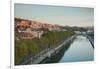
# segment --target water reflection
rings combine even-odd
[[[91,45],[91,44],[87,38],[83,36],[77,36],[73,43],[70,44],[70,43],[63,48],[62,48],[58,54],[54,55],[51,57],[46,59],[42,62],[40,63],[56,63],[59,62],[57,63],[66,62],[70,62],[83,61],[90,61],[94,59],[94,51]]]
[[[77,36],[77,37],[73,43],[71,44],[70,49],[66,52],[65,53],[61,60],[58,62],[68,62],[81,61],[89,61],[94,59],[94,52],[92,47],[89,41],[86,37],[82,36]]]

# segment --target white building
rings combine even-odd
[[[40,38],[42,36],[43,32],[44,31],[32,31],[33,38],[37,38],[36,37]]]

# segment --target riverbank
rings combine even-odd
[[[89,40],[93,48],[94,48],[94,40],[89,36],[86,37],[89,39]]]
[[[41,38],[37,38],[27,39],[21,39],[17,40],[15,37],[15,65],[21,65],[24,61],[25,63],[24,64],[30,63],[32,59],[33,60],[37,59],[41,55],[49,51],[50,50],[55,48],[60,44],[66,39],[72,36],[73,34],[74,36],[74,32],[69,31],[65,32],[67,31],[49,31],[45,33],[44,33]]]
[[[37,64],[44,60],[45,58],[50,57],[55,54],[59,52],[61,48],[67,44],[68,43],[72,41],[76,36],[77,35],[73,35],[73,36],[67,39],[62,42],[60,43],[62,44],[60,44],[56,47],[52,49],[47,50],[47,52],[45,53],[41,53],[43,52],[39,53],[43,55],[39,55],[39,57],[37,57],[34,61],[33,59],[35,58],[32,57],[29,59],[23,62],[22,65],[25,64]],[[30,63],[26,63],[29,61],[30,61]]]

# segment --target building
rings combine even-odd
[[[32,31],[33,38],[41,38],[42,34],[43,34],[43,31]]]
[[[25,39],[31,39],[33,37],[32,33],[26,32],[19,32],[17,36],[18,38]]]

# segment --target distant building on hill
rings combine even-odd
[[[16,35],[17,33],[17,37],[23,39],[29,39],[36,38],[40,38],[44,32],[40,30],[32,30],[29,28],[25,29],[18,29]]]

